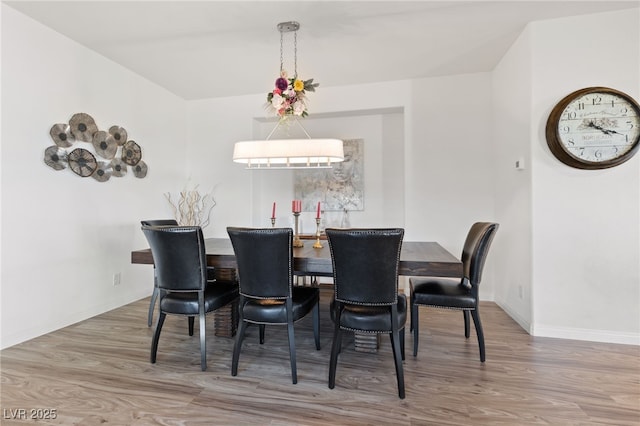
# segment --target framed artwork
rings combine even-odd
[[[318,201],[322,202],[322,211],[359,211],[364,210],[364,139],[350,139],[343,141],[345,161],[334,164],[333,168],[310,170],[294,170],[294,194],[296,199],[302,200],[302,211],[315,211]]]

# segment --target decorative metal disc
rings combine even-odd
[[[92,143],[97,154],[102,157],[106,159],[113,159],[115,155],[118,148],[117,142],[111,134],[105,131],[98,131],[94,134]]]
[[[121,146],[125,144],[127,140],[127,131],[123,128],[119,126],[114,126],[109,127],[109,133],[112,135],[116,142],[118,146]]]
[[[59,123],[52,126],[50,130],[50,135],[57,146],[65,148],[71,146],[75,142],[75,138],[71,131],[71,127],[65,123]]]
[[[148,169],[148,167],[144,161],[140,160],[136,165],[132,167],[134,176],[138,178],[143,178],[147,175]]]
[[[99,130],[93,118],[85,113],[77,113],[72,116],[69,123],[71,127],[71,131],[77,140],[88,142],[92,142],[94,134]]]
[[[125,143],[122,149],[122,160],[127,164],[133,166],[137,164],[141,159],[142,155],[140,146],[132,140]]]
[[[96,171],[91,175],[94,179],[100,182],[105,182],[111,177],[112,173],[111,162],[106,162],[100,161],[98,163]]]
[[[111,162],[112,173],[114,177],[122,177],[126,175],[127,173],[127,164],[122,161],[122,160],[118,158],[114,158]]]
[[[67,158],[67,154],[65,150],[56,145],[52,145],[45,149],[44,162],[49,166],[56,170],[62,170],[66,168]]]
[[[94,173],[97,168],[97,163],[94,155],[89,151],[85,149],[81,148],[76,148],[68,154],[68,157],[67,157],[69,165],[72,171],[82,177],[86,177],[90,176]]]

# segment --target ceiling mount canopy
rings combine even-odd
[[[247,168],[254,169],[311,168],[332,168],[332,163],[344,161],[343,142],[338,139],[312,139],[298,119],[307,116],[307,92],[314,92],[319,83],[313,83],[313,79],[303,80],[298,78],[297,69],[297,32],[300,27],[300,23],[293,21],[279,23],[277,27],[280,34],[280,75],[275,82],[275,88],[267,94],[267,109],[279,117],[278,122],[265,140],[244,141],[235,143],[233,157],[234,162],[246,164]],[[306,139],[270,139],[279,126],[288,121],[294,121],[304,132]],[[284,67],[284,33],[293,32],[294,40],[294,75],[290,78]]]

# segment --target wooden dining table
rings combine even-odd
[[[402,245],[399,269],[399,274],[405,276],[427,276],[462,277],[462,264],[460,260],[436,242],[426,242],[404,241]],[[313,241],[306,240],[303,247],[294,248],[294,272],[299,275],[320,276],[332,276],[332,266],[330,250],[326,240],[321,241],[323,248],[313,248]],[[224,269],[236,269],[235,255],[229,238],[206,238],[205,243],[208,266]],[[153,264],[153,257],[149,248],[131,251],[131,264]]]
[[[421,276],[462,277],[463,268],[460,260],[436,242],[408,241],[403,241],[402,246],[399,267],[399,276]],[[321,241],[322,248],[313,248],[314,240],[303,240],[303,247],[294,247],[294,274],[299,276],[332,277],[332,265],[330,249],[326,240]],[[205,241],[207,261],[207,265],[223,271],[235,271],[237,266],[235,256],[231,242],[228,238],[207,238]],[[234,307],[230,306],[226,309],[220,309],[214,313],[216,332],[217,336],[232,337],[236,330],[237,314]],[[376,352],[380,341],[377,335],[363,334],[355,334],[355,350],[362,352]],[[152,265],[154,260],[149,248],[131,251],[131,263]]]

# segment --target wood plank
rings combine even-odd
[[[37,424],[126,425],[161,424],[206,425],[214,424],[343,425],[383,424],[418,425],[502,424],[515,425],[542,424],[565,425],[605,424],[638,426],[640,417],[640,347],[535,337],[529,336],[494,303],[481,302],[481,313],[486,336],[487,362],[480,364],[476,338],[464,339],[462,315],[456,311],[420,308],[420,351],[416,359],[411,355],[412,339],[407,329],[405,371],[406,399],[399,400],[389,338],[382,336],[377,354],[354,352],[354,337],[347,332],[338,364],[335,390],[328,389],[327,382],[332,329],[327,306],[332,291],[321,289],[321,351],[315,350],[310,316],[295,324],[299,383],[291,384],[286,327],[267,327],[265,344],[259,345],[257,327],[250,327],[240,356],[238,377],[231,377],[230,368],[234,339],[215,336],[213,316],[207,316],[207,372],[200,371],[198,331],[188,337],[186,319],[172,316],[166,320],[160,339],[157,364],[149,364],[149,349],[153,328],[146,327],[147,298],[1,351],[1,408],[8,417],[11,409],[49,408],[57,410],[57,419]],[[23,425],[35,422],[2,418],[2,425]]]

